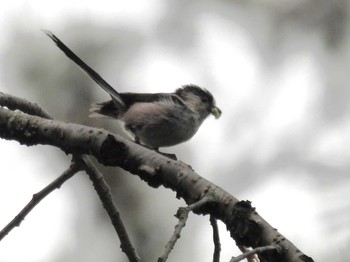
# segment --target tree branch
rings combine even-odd
[[[60,188],[64,182],[68,180],[69,179],[80,170],[79,165],[78,165],[73,162],[69,168],[60,176],[33,196],[29,203],[16,215],[14,219],[9,222],[0,232],[0,241],[13,229],[16,227],[20,226],[21,223],[33,208],[38,204],[48,195],[53,191]]]
[[[214,249],[213,258],[213,262],[220,262],[220,255],[221,247],[219,233],[217,222],[217,221],[211,214],[210,216],[210,223],[213,229],[213,235]]]
[[[19,110],[30,115],[38,116],[44,118],[49,119],[53,119],[53,117],[48,113],[41,108],[38,104],[34,103],[31,102],[21,98],[0,92],[0,106],[5,107],[13,111],[15,110]]]
[[[196,174],[190,167],[179,161],[174,161],[146,148],[104,130],[80,125],[46,119],[0,108],[0,137],[10,140],[17,140],[22,144],[31,145],[44,144],[58,147],[67,153],[91,154],[102,164],[120,167],[138,176],[152,186],[157,187],[161,185],[176,192],[178,197],[182,198],[190,205],[203,198],[210,190],[213,200],[208,204],[193,211],[198,214],[210,214],[224,222],[236,244],[254,248],[269,245],[280,245],[282,252],[265,252],[261,254],[260,260],[272,262],[277,261],[293,262],[300,261],[314,261],[304,254],[288,240],[266,222],[255,210],[249,201],[239,201],[225,191]]]
[[[87,155],[83,155],[80,160],[80,163],[84,168],[90,179],[93,183],[93,185],[104,207],[108,214],[121,242],[121,248],[124,253],[128,256],[130,262],[136,262],[140,261],[140,258],[132,244],[127,232],[126,228],[122,220],[119,212],[113,200],[110,188],[106,182],[103,176],[99,171],[93,164]]]
[[[121,218],[112,197],[111,191],[102,174],[98,170],[89,158],[89,157],[85,155],[73,154],[73,158],[75,159],[74,166],[79,166],[85,170],[93,184],[96,191],[99,196],[102,203],[108,214],[121,242],[121,249],[127,256],[131,262],[137,262],[141,260],[131,242]],[[53,119],[50,115],[38,106],[37,104],[29,102],[23,99],[19,98],[0,92],[0,106],[5,106],[10,109],[17,110],[33,115],[42,117],[48,119]],[[33,203],[29,203],[14,220],[9,223],[3,230],[3,234],[2,238],[11,230],[23,220],[25,215],[27,215],[34,206],[30,208]],[[50,192],[46,189],[41,190],[46,192],[48,194],[43,194],[42,197],[35,205],[37,204],[52,191],[54,186],[57,182],[58,187],[62,185],[69,177],[64,174],[56,181],[46,187],[50,189],[53,188]]]
[[[259,254],[265,252],[271,251],[275,251],[279,252],[280,251],[280,247],[278,246],[267,246],[263,247],[258,247],[252,250],[250,250],[241,255],[237,256],[238,257],[234,257],[229,261],[232,262],[238,262],[243,260],[247,258],[247,259],[251,256],[257,254]]]
[[[158,262],[165,262],[167,259],[171,251],[175,245],[176,241],[180,238],[180,234],[183,228],[185,227],[188,216],[189,210],[185,208],[181,207],[183,208],[179,208],[175,216],[179,221],[177,225],[175,226],[175,230],[173,234],[168,242],[165,247],[164,253],[158,258]]]
[[[176,241],[180,238],[180,234],[182,230],[185,226],[187,221],[189,212],[206,204],[209,200],[209,198],[205,196],[201,199],[195,203],[192,204],[186,207],[180,207],[175,215],[179,220],[178,224],[175,226],[175,230],[169,241],[165,246],[165,250],[162,256],[158,258],[158,262],[165,262],[167,259],[171,251],[175,245]]]

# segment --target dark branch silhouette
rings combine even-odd
[[[83,155],[79,161],[84,168],[86,172],[89,176],[98,195],[103,205],[106,210],[117,233],[121,242],[121,246],[122,251],[126,254],[131,262],[136,262],[140,261],[140,258],[132,244],[123,221],[122,222],[121,216],[113,200],[110,187],[108,185],[103,176],[94,165],[87,155]]]
[[[217,222],[217,221],[211,214],[210,216],[210,223],[213,229],[213,235],[214,249],[213,258],[213,262],[220,262],[220,255],[221,247],[219,233]]]
[[[48,195],[53,191],[56,189],[59,189],[62,184],[69,179],[80,170],[79,165],[73,162],[69,168],[60,176],[40,191],[38,193],[34,194],[30,202],[16,215],[14,219],[11,220],[0,232],[0,241],[14,228],[20,226],[21,223],[33,208],[37,205]]]

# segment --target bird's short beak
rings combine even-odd
[[[211,113],[216,119],[220,118],[220,117],[222,113],[222,112],[218,107],[214,106],[213,106],[211,110]]]

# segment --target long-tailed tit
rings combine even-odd
[[[91,112],[110,117],[115,118],[124,122],[125,128],[134,135],[136,141],[156,150],[160,147],[166,147],[176,145],[190,139],[197,131],[204,120],[211,114],[216,118],[221,117],[221,110],[216,105],[215,100],[210,92],[197,86],[192,84],[183,86],[177,89],[172,93],[119,93],[98,74],[69,49],[65,44],[50,31],[43,30],[56,44],[61,50],[96,82],[101,87],[111,96],[112,100],[100,103],[94,104],[90,110]]]

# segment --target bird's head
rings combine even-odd
[[[175,92],[184,102],[190,109],[200,114],[201,118],[205,119],[211,113],[217,120],[221,116],[222,112],[216,105],[215,99],[211,93],[207,90],[200,87],[196,85],[191,84],[189,85],[185,85],[180,88],[178,88]]]

